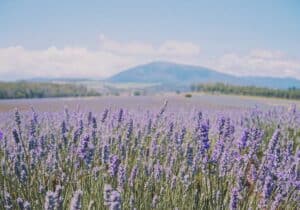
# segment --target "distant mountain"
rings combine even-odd
[[[131,82],[150,83],[173,84],[189,84],[197,82],[207,82],[226,81],[230,82],[236,80],[235,76],[224,74],[218,72],[204,67],[185,65],[166,62],[153,62],[148,64],[137,66],[121,72],[108,79],[108,81],[113,82]]]
[[[199,66],[186,65],[167,62],[152,62],[152,63],[141,65],[128,69],[117,74],[107,79],[108,82],[121,83],[156,83],[165,86],[176,86],[181,87],[188,86],[194,83],[208,83],[219,82],[240,85],[251,85],[263,87],[276,88],[286,89],[291,87],[295,87],[300,88],[300,80],[289,78],[258,77],[240,77],[228,74],[221,73],[217,71],[207,68]]]

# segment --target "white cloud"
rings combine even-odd
[[[223,55],[219,58],[208,61],[208,65],[221,71],[232,74],[246,76],[246,75],[255,76],[261,76],[284,77],[295,77],[300,79],[300,59],[290,58],[282,52],[278,51],[260,50],[253,50],[243,55],[235,53],[231,53]]]
[[[282,52],[278,51],[262,50],[260,49],[251,51],[245,54],[231,53],[215,58],[210,59],[203,55],[199,46],[196,43],[172,40],[169,40],[157,45],[150,43],[138,41],[126,42],[120,42],[101,35],[99,41],[99,48],[96,50],[91,50],[79,47],[70,47],[58,48],[54,46],[41,50],[33,50],[27,49],[21,46],[16,46],[4,48],[0,48],[0,80],[17,79],[37,77],[87,77],[98,78],[107,77],[127,68],[140,64],[158,60],[163,60],[180,63],[207,66],[222,72],[238,75],[252,75],[282,77],[296,77],[300,79],[300,59],[291,58]]]
[[[4,48],[0,49],[0,76],[7,76],[19,78],[26,77],[26,78],[33,77],[44,77],[48,76],[53,77],[105,77],[117,71],[125,66],[130,66],[135,62],[133,58],[126,56],[120,56],[110,53],[102,51],[90,51],[84,48],[72,48],[68,47],[61,49],[54,47],[50,47],[44,50],[28,50],[18,46],[14,47]]]
[[[270,59],[277,59],[281,58],[286,55],[283,52],[279,51],[274,51],[259,49],[258,49],[251,51],[249,54],[249,56],[253,58]]]
[[[93,77],[97,78],[102,77],[107,77],[132,66],[156,60],[163,60],[187,62],[192,58],[197,57],[200,52],[199,46],[189,42],[171,41],[167,41],[157,46],[150,43],[138,42],[138,41],[123,43],[116,41],[101,35],[100,38],[100,48],[92,51],[85,48],[73,47],[57,48],[53,46],[43,50],[29,50],[21,46],[17,46],[4,48],[0,48],[0,80],[11,79],[18,78],[16,79],[36,77]]]

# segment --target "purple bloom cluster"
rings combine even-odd
[[[3,138],[3,133],[0,129],[0,142]]]
[[[270,110],[222,110],[214,111],[193,109],[189,110],[182,110],[178,108],[169,109],[167,101],[161,108],[131,110],[108,108],[98,112],[84,112],[67,108],[64,113],[38,113],[34,111],[21,113],[17,109],[12,120],[9,115],[4,122],[0,122],[0,159],[1,163],[0,176],[2,187],[0,191],[0,206],[4,209],[56,209],[109,209],[113,210],[126,209],[159,209],[164,208],[183,209],[296,209],[300,204],[300,152],[299,148],[300,112],[294,108],[288,112],[284,106]]]
[[[70,210],[81,210],[82,208],[82,200],[83,192],[80,190],[76,190],[74,194],[71,201]]]
[[[78,148],[78,156],[88,165],[90,165],[94,156],[94,150],[95,150],[94,146],[90,140],[90,137],[88,136],[84,136],[86,137],[83,137]]]
[[[121,210],[121,196],[120,192],[119,192],[111,187],[111,185],[105,184],[104,189],[104,201],[105,201],[104,205],[108,206],[110,210]]]
[[[119,166],[121,162],[119,158],[115,155],[112,155],[110,158],[109,170],[110,176],[114,177],[115,175],[116,177],[119,167]]]

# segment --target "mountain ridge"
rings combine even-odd
[[[219,82],[226,83],[234,85],[251,85],[261,87],[276,88],[281,89],[285,89],[293,87],[300,88],[300,80],[289,77],[282,78],[276,77],[243,76],[237,76],[220,72],[206,67],[191,65],[168,62],[162,61],[156,61],[136,66],[125,70],[110,77],[106,81],[117,83],[127,83],[131,82],[138,83],[159,83],[163,85],[168,85],[185,86],[197,83],[214,83]]]

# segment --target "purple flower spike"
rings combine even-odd
[[[238,207],[238,202],[239,198],[238,191],[236,188],[234,188],[231,193],[230,205],[230,209],[233,210],[237,209]]]
[[[114,155],[113,154],[110,158],[109,173],[111,177],[113,177],[117,175],[120,163],[121,163],[120,158],[119,160],[118,156]]]
[[[83,192],[81,190],[77,190],[74,194],[72,199],[71,201],[70,210],[78,210],[82,209],[82,200]]]

